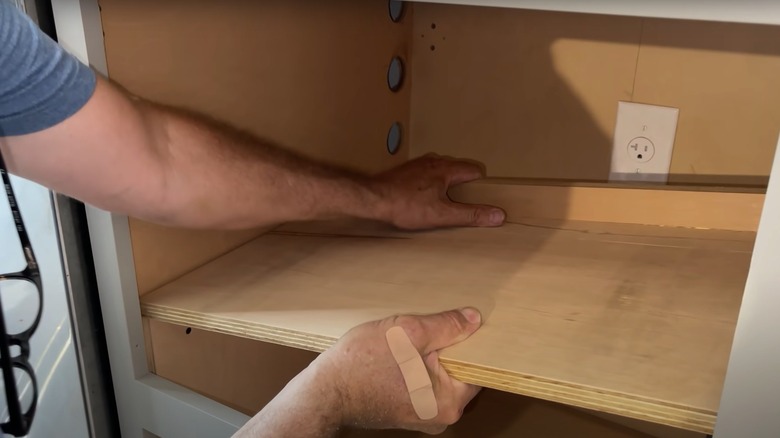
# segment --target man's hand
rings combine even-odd
[[[477,394],[480,388],[452,379],[440,364],[438,358],[439,350],[465,340],[481,326],[481,315],[476,309],[468,308],[424,316],[399,316],[359,326],[349,332],[331,349],[327,351],[317,360],[330,370],[338,387],[336,391],[340,394],[342,424],[346,426],[375,429],[398,428],[434,433],[440,433],[459,420],[465,407]],[[400,369],[391,353],[385,338],[386,331],[395,326],[402,327],[421,355],[431,378],[438,405],[439,415],[432,420],[423,421],[418,418],[413,409]]]
[[[469,205],[452,202],[446,193],[451,186],[479,179],[484,176],[481,167],[468,162],[446,158],[430,154],[411,161],[375,177],[374,184],[382,199],[383,205],[381,219],[391,223],[400,228],[412,230],[454,226],[472,226],[489,227],[503,225],[505,218],[505,212],[499,208],[481,205]]]
[[[438,361],[438,350],[465,340],[481,326],[481,315],[476,309],[467,308],[423,316],[398,316],[361,325],[348,332],[331,348],[321,355],[256,416],[247,423],[235,436],[244,438],[273,437],[321,438],[333,436],[343,427],[382,429],[409,429],[433,434],[440,433],[460,419],[466,405],[476,396],[480,388],[452,379]],[[438,406],[438,416],[428,421],[420,420],[415,413],[403,377],[386,341],[386,331],[395,326],[402,327],[421,355],[431,379]]]

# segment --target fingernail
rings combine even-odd
[[[460,309],[460,311],[465,318],[471,323],[477,324],[481,322],[482,317],[480,312],[474,308],[468,307]]]
[[[489,219],[491,225],[500,225],[504,223],[505,219],[505,214],[503,210],[497,209],[495,209],[490,212]]]

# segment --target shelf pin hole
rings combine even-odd
[[[390,90],[394,92],[398,91],[401,87],[403,83],[404,77],[404,65],[403,60],[399,57],[394,57],[391,61],[388,67],[387,76],[387,83]]]
[[[395,155],[400,148],[402,140],[402,125],[398,122],[394,122],[391,126],[387,136],[386,144],[387,150],[390,155]]]
[[[400,0],[388,0],[388,8],[389,14],[391,21],[397,23],[401,21],[404,15],[404,2]]]

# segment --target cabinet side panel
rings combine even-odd
[[[431,151],[475,159],[485,164],[491,176],[603,181],[608,179],[617,106],[619,100],[680,108],[680,115],[669,180],[673,183],[765,186],[778,129],[776,121],[780,115],[780,72],[780,27],[534,11],[450,5],[418,4],[415,11],[414,91],[412,101],[412,134],[413,156]]]
[[[399,120],[408,126],[410,81],[396,94],[387,87],[387,67],[394,54],[409,58],[410,48],[411,14],[400,23],[390,21],[386,0],[355,1],[277,0],[261,1],[238,0],[227,3],[214,0],[196,1],[100,0],[109,76],[133,93],[155,101],[202,112],[275,143],[326,161],[366,171],[380,171],[404,160],[408,153],[405,147],[393,157],[387,153],[386,136],[392,123]],[[210,233],[166,229],[132,222],[132,231],[139,287],[142,294],[241,244],[260,232]]]
[[[389,157],[384,146],[391,120],[407,118],[408,104],[405,94],[394,94],[388,90],[386,76],[388,63],[395,53],[407,53],[405,25],[393,23],[389,18],[386,0],[361,1],[271,0],[262,1],[238,0],[227,3],[216,0],[189,1],[119,0],[101,0],[109,75],[132,92],[147,98],[204,112],[276,143],[322,159],[367,170],[383,169],[402,157]]]
[[[132,241],[132,245],[139,295],[144,295],[194,269],[235,248],[261,234],[266,230],[228,231],[198,231],[165,227],[131,218],[129,222]]]
[[[157,375],[182,385],[248,415],[259,411],[298,373],[302,370],[316,357],[315,353],[223,335],[218,333],[169,324],[150,319],[149,324],[155,360],[155,370]]]

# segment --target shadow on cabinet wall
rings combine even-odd
[[[534,11],[418,3],[414,9],[414,43],[413,88],[411,104],[413,155],[430,151],[457,156],[466,156],[484,162],[491,176],[600,181],[608,179],[618,100],[680,108],[680,116],[670,173],[670,183],[765,187],[780,127],[780,83],[773,79],[780,75],[780,27]]]

